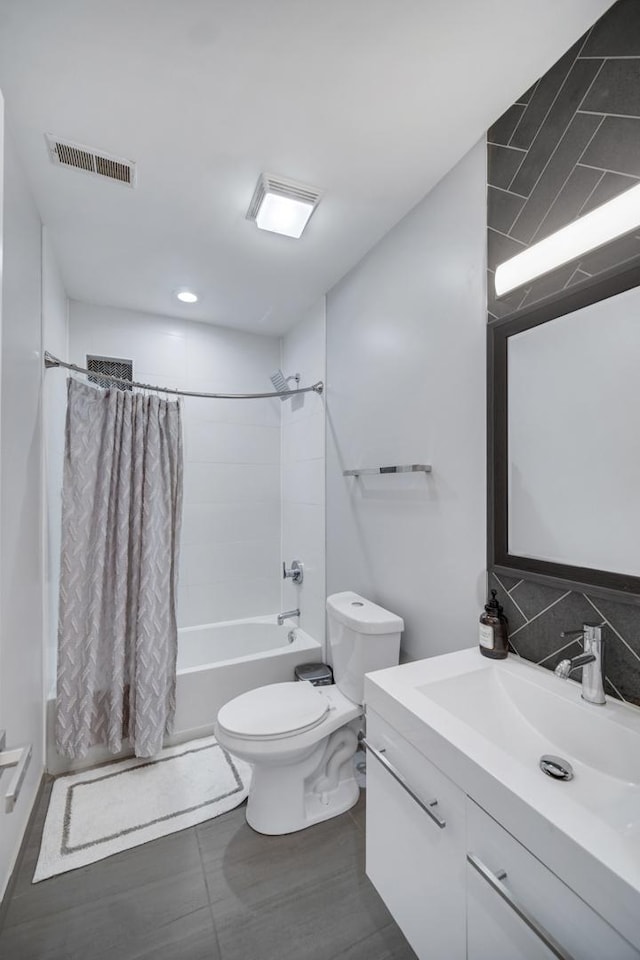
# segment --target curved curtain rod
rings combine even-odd
[[[101,379],[159,393],[188,397],[215,399],[249,399],[287,397],[309,392],[314,392],[321,396],[324,389],[323,381],[319,381],[308,387],[304,387],[293,390],[275,392],[240,394],[210,393],[203,393],[167,388],[138,382],[89,370],[62,360],[45,351],[44,356],[44,366],[48,369],[58,367],[67,369],[80,374],[97,377]]]

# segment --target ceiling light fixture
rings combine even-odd
[[[624,192],[499,265],[495,274],[495,292],[499,297],[631,231],[640,227],[640,183]]]
[[[199,298],[196,294],[188,290],[181,290],[176,293],[177,299],[184,303],[189,303],[189,304],[197,302]]]
[[[259,179],[246,216],[248,220],[254,221],[259,229],[265,230],[298,239],[302,234],[322,195],[316,188],[269,174],[261,174]]]

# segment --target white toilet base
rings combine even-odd
[[[353,773],[353,756],[357,748],[356,724],[347,724],[310,749],[306,756],[297,756],[293,762],[253,762],[253,776],[246,813],[247,823],[258,832],[270,835],[279,835],[298,831],[345,812],[355,805],[359,796],[359,788]]]

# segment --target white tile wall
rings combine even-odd
[[[318,639],[324,639],[325,569],[324,496],[325,474],[325,424],[323,399],[312,393],[281,402],[277,400],[240,401],[187,398],[184,402],[185,475],[178,620],[181,626],[254,616],[298,606],[302,609],[301,626]],[[73,361],[84,365],[87,353],[133,359],[135,379],[170,387],[182,386],[195,391],[258,392],[271,390],[269,375],[280,365],[286,374],[299,372],[305,384],[325,379],[325,311],[323,298],[281,341],[204,324],[73,302],[70,307],[70,354]],[[305,581],[301,588],[281,581],[281,562],[296,558],[305,563]]]
[[[304,563],[304,583],[299,587],[289,580],[283,583],[282,596],[283,610],[298,606],[301,611],[300,625],[311,635],[323,643],[325,635],[325,529],[324,504],[325,474],[325,416],[324,399],[315,394],[305,394],[282,403],[282,541],[283,557],[289,565],[294,558]],[[283,339],[282,368],[285,376],[300,373],[303,385],[325,379],[325,301],[323,297]]]
[[[185,482],[178,618],[180,626],[278,613],[280,602],[281,403],[277,400],[242,401],[187,398],[184,402]],[[88,353],[133,359],[135,380],[205,392],[259,392],[271,390],[269,376],[280,364],[280,340],[193,322],[71,301],[70,310],[70,352],[72,361],[84,365]]]

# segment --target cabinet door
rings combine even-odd
[[[640,954],[600,916],[528,850],[469,798],[467,802],[468,851],[467,918],[468,960],[548,960],[555,957],[564,960],[640,960]]]
[[[435,767],[398,735],[393,729],[370,712],[367,719],[367,740],[369,744],[367,774],[366,867],[368,875],[420,960],[464,960],[466,953],[465,912],[465,795]],[[405,789],[378,758],[380,749],[384,759],[405,781],[411,792]],[[446,826],[440,827],[420,805],[426,805]],[[438,800],[435,807],[428,806],[434,800]]]
[[[468,865],[467,888],[468,905],[467,912],[468,960],[556,960],[557,955],[548,948],[540,937],[533,931],[526,924],[472,867]]]

